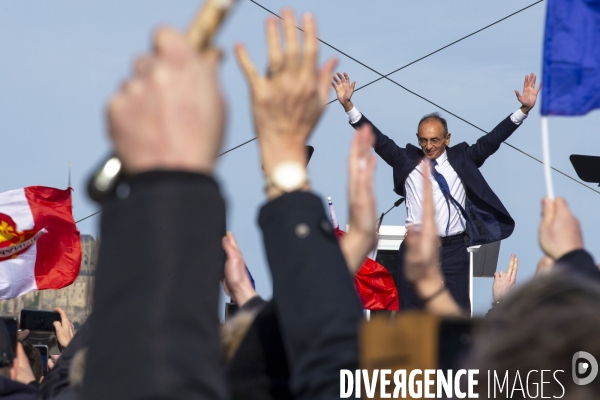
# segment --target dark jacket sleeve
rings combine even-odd
[[[94,302],[94,317],[90,322],[91,335],[82,398],[94,400],[119,399],[219,399],[227,398],[219,343],[217,310],[219,294],[219,281],[223,271],[225,256],[221,241],[225,233],[225,205],[215,181],[207,176],[185,172],[154,171],[137,175],[129,180],[128,198],[110,200],[103,209],[101,225],[101,239]]]
[[[376,138],[374,146],[373,145],[375,151],[388,165],[393,166],[398,158],[403,156],[405,149],[400,147],[391,139],[385,135],[368,119],[363,114],[359,121],[351,125],[356,129],[365,124],[371,125]]]
[[[259,223],[263,233],[267,256],[273,279],[273,298],[290,367],[292,392],[298,399],[323,399],[339,398],[339,383],[340,369],[356,369],[358,365],[357,330],[362,314],[362,309],[345,262],[331,224],[325,215],[323,202],[313,194],[304,192],[294,192],[280,197],[266,204],[260,212]]]
[[[502,121],[491,131],[478,139],[476,143],[467,148],[467,155],[479,168],[483,165],[486,159],[497,151],[502,143],[520,126],[511,121],[510,116]]]
[[[559,259],[556,262],[557,267],[570,271],[580,273],[592,279],[600,280],[600,271],[598,267],[595,263],[591,255],[587,251],[580,249],[568,253],[564,255]]]

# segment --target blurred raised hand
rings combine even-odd
[[[302,19],[302,28],[304,32],[304,44],[300,44],[294,14],[289,8],[282,11],[284,45],[280,44],[279,22],[275,17],[268,18],[266,25],[269,59],[268,73],[264,76],[259,74],[246,49],[241,43],[236,45],[236,56],[250,87],[255,128],[261,150],[263,169],[266,177],[270,177],[274,166],[283,161],[294,161],[306,166],[306,154],[305,145],[325,107],[329,90],[329,79],[337,62],[335,59],[328,60],[320,70],[318,66],[318,53],[317,30],[315,19],[311,14],[305,14]]]
[[[343,74],[339,72],[332,76],[332,81],[331,83],[336,92],[336,95],[340,103],[344,107],[345,111],[350,111],[354,106],[352,102],[351,103],[351,98],[354,92],[356,81],[351,83],[350,79],[347,73],[345,71]]]
[[[496,272],[494,275],[494,280],[492,288],[493,298],[495,302],[499,301],[503,297],[511,291],[515,286],[516,282],[516,278],[518,267],[518,259],[513,253],[510,257],[509,265],[506,272],[502,271]]]
[[[223,280],[223,285],[225,293],[232,298],[235,303],[241,307],[249,300],[258,295],[250,280],[244,259],[233,233],[228,232],[222,241],[223,247],[226,253],[227,257],[225,265],[225,276]]]
[[[566,202],[563,198],[557,198],[553,200],[544,197],[542,204],[542,221],[539,228],[539,242],[541,247],[545,254],[554,260],[556,260],[568,253],[575,250],[583,249],[583,242],[579,220],[572,214]]]
[[[199,52],[190,45],[183,34],[172,29],[162,27],[154,36],[153,52],[137,60],[132,77],[122,85],[121,89],[111,100],[108,107],[108,123],[115,151],[123,163],[125,170],[132,174],[154,169],[173,170],[182,170],[212,174],[215,160],[221,146],[226,116],[226,108],[218,80],[218,67],[220,55],[215,49]]]
[[[364,262],[368,253],[372,250],[377,241],[376,228],[377,221],[376,210],[376,204],[374,192],[374,175],[376,159],[371,150],[374,138],[371,126],[365,125],[356,131],[350,151],[348,168],[349,172],[348,197],[350,212],[349,224],[351,229],[340,241],[341,248],[351,273],[355,274]]]
[[[413,286],[417,295],[421,300],[426,310],[439,315],[458,316],[462,315],[461,309],[445,287],[443,280],[443,275],[440,269],[439,250],[440,244],[435,223],[435,214],[431,184],[427,178],[430,174],[430,164],[425,161],[423,171],[423,221],[420,227],[409,226],[405,241],[406,245],[404,271],[406,278]]]

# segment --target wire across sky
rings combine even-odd
[[[500,23],[543,2],[545,0],[538,0],[525,7],[518,10],[454,41],[408,63],[386,74],[383,74],[361,61],[355,58],[327,42],[319,38],[319,42],[353,61],[373,72],[380,76],[379,77],[355,89],[355,92],[365,88],[381,80],[386,80],[413,95],[427,102],[478,130],[484,133],[488,133],[487,131],[427,98],[419,94],[390,78],[390,76],[433,55],[438,53],[458,43]],[[553,170],[573,181],[600,195],[600,192],[561,170],[552,167]],[[541,160],[505,141],[504,144],[537,162],[543,164]],[[258,139],[254,137],[219,154],[218,158]],[[281,16],[254,0],[249,1],[267,12],[281,19]],[[99,211],[77,221],[77,223],[100,213]],[[337,100],[335,98],[327,103],[327,105],[331,104]],[[301,31],[303,29],[296,27]]]

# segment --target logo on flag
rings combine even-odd
[[[22,232],[18,231],[16,224],[12,218],[8,215],[0,213],[0,260],[1,260],[19,255],[37,241],[42,234],[47,233],[47,231],[43,228],[37,232],[34,230],[30,230]]]

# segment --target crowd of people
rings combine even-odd
[[[261,76],[243,44],[234,49],[251,91],[253,116],[265,180],[265,204],[260,207],[258,219],[273,283],[273,299],[262,300],[251,286],[241,251],[232,233],[225,232],[225,202],[213,174],[225,131],[227,109],[218,80],[220,52],[213,48],[197,52],[180,32],[164,27],[155,32],[153,51],[135,61],[132,74],[108,105],[107,121],[114,151],[123,164],[126,175],[113,195],[103,203],[100,247],[93,313],[75,336],[59,335],[64,351],[45,377],[41,378],[35,355],[29,357],[22,342],[14,350],[0,328],[0,397],[10,399],[331,399],[340,397],[340,371],[360,369],[359,328],[364,319],[361,305],[353,286],[352,275],[376,243],[376,206],[373,179],[375,165],[373,128],[368,124],[359,125],[353,139],[348,162],[348,194],[350,231],[338,242],[321,198],[311,191],[305,146],[326,105],[336,61],[332,58],[319,67],[316,21],[309,13],[300,19],[305,40],[300,40],[293,11],[284,9],[282,23],[270,17],[266,24],[269,57],[268,72]],[[538,240],[545,257],[538,267],[538,275],[514,290],[518,261],[513,255],[507,271],[495,274],[493,307],[482,321],[462,368],[502,371],[565,370],[558,381],[547,384],[543,395],[572,399],[596,399],[600,392],[600,379],[581,386],[571,378],[571,358],[579,351],[600,356],[600,271],[583,245],[580,224],[561,197],[543,201]],[[424,176],[422,224],[410,227],[405,242],[403,273],[419,300],[421,311],[452,319],[469,317],[447,288],[440,267],[440,246],[431,188]],[[220,281],[241,310],[223,325],[217,318]],[[478,391],[480,399],[488,396],[482,373]],[[65,315],[56,332],[71,331]],[[527,380],[527,394],[540,383]],[[524,391],[510,396],[527,398]]]

